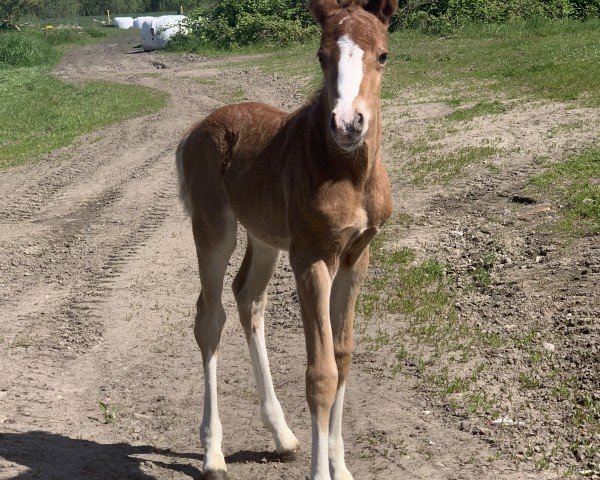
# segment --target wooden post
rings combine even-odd
[[[111,23],[110,14],[109,10],[105,11],[107,12],[107,25],[110,25]]]

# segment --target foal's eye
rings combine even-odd
[[[388,57],[388,53],[386,52],[384,52],[379,54],[377,59],[379,64],[383,66],[386,62]]]
[[[326,62],[326,58],[324,53],[321,49],[317,52],[317,56],[321,65],[321,67],[325,68]]]

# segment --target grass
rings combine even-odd
[[[595,147],[575,155],[560,163],[553,165],[543,173],[532,178],[531,183],[533,187],[540,191],[552,196],[564,205],[563,214],[558,224],[559,229],[570,235],[595,235],[600,233],[600,147]]]
[[[394,219],[373,242],[371,248],[372,268],[357,302],[357,331],[366,333],[360,338],[368,351],[386,350],[392,374],[406,373],[418,378],[424,391],[435,392],[450,413],[477,422],[481,419],[487,422],[506,416],[518,422],[530,408],[542,413],[547,404],[534,405],[528,400],[544,392],[571,411],[564,425],[570,429],[563,440],[549,450],[533,450],[524,456],[539,470],[547,469],[559,452],[569,448],[581,458],[594,459],[600,452],[594,439],[600,434],[600,404],[595,396],[578,388],[577,378],[560,369],[553,360],[554,354],[545,349],[537,329],[498,333],[483,329],[489,326],[460,315],[454,304],[463,297],[457,285],[467,285],[466,293],[475,288],[484,292],[489,288],[497,259],[495,251],[484,252],[471,269],[457,270],[436,258],[421,259],[414,250],[405,247],[391,248],[396,237],[394,231],[404,223],[401,219]],[[550,186],[555,180],[551,175],[564,180],[570,176],[585,179],[598,174],[594,163],[598,157],[590,151],[576,157],[568,168],[557,164],[540,177]],[[514,370],[508,383],[508,393],[497,389],[497,360],[508,352],[518,352],[522,360]],[[502,433],[498,429],[494,441],[503,443]],[[517,389],[522,400],[516,400],[510,390]]]
[[[473,106],[456,110],[446,116],[446,119],[453,121],[470,121],[481,116],[505,113],[508,109],[506,105],[498,101],[493,101],[491,102],[479,102]]]
[[[450,153],[442,153],[436,152],[430,147],[426,145],[423,148],[422,153],[418,154],[414,151],[411,161],[407,162],[403,168],[404,173],[407,173],[412,176],[413,183],[420,185],[426,185],[432,183],[448,183],[464,171],[464,169],[472,165],[480,163],[497,153],[498,151],[495,147],[487,146],[476,146],[464,147]]]
[[[583,103],[596,106],[600,105],[600,90],[596,79],[600,74],[600,65],[597,61],[600,50],[600,39],[597,34],[600,21],[594,20],[585,22],[573,21],[535,21],[512,23],[500,25],[474,25],[466,27],[450,38],[436,38],[416,32],[398,32],[392,35],[390,44],[391,60],[384,88],[385,95],[390,98],[398,98],[403,90],[417,86],[428,86],[441,91],[463,91],[465,97],[479,100],[482,85],[493,93],[514,97],[527,96],[552,100],[569,101],[579,100]]]
[[[0,34],[0,139],[0,169],[18,165],[55,149],[69,144],[80,135],[93,131],[124,119],[153,112],[166,104],[166,94],[142,87],[103,82],[88,82],[76,85],[61,81],[50,75],[50,68],[57,62],[64,51],[65,46],[93,41],[94,37],[55,33],[44,36],[38,32],[26,30],[22,32]]]
[[[517,98],[526,97],[567,102],[576,101],[584,105],[600,106],[600,91],[597,80],[600,76],[600,37],[597,33],[600,26],[600,20],[579,21],[569,20],[556,21],[536,19],[528,22],[518,22],[499,25],[470,25],[445,38],[428,35],[417,31],[397,31],[390,35],[389,54],[382,94],[382,98],[402,100],[408,92],[433,91],[445,101],[456,106],[466,101],[477,102],[476,106],[459,113],[468,119],[485,114],[499,113],[505,108],[496,97]],[[315,56],[319,44],[315,41],[294,47],[264,54],[263,58],[248,60],[253,65],[258,65],[266,71],[284,73],[305,79],[308,89],[313,89],[321,83],[321,72]],[[253,47],[242,53],[265,52],[261,47]]]

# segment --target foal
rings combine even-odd
[[[222,433],[217,404],[217,356],[225,315],[221,301],[224,273],[236,244],[237,221],[245,227],[248,237],[246,254],[232,286],[248,344],[259,394],[262,420],[273,435],[278,454],[291,455],[300,445],[288,426],[273,388],[264,336],[264,317],[267,284],[273,274],[281,250],[288,250],[297,285],[307,350],[306,393],[312,421],[311,480],[347,480],[353,478],[345,465],[341,429],[344,392],[353,346],[353,324],[355,300],[368,266],[368,244],[391,213],[390,182],[380,158],[381,126],[380,90],[382,74],[387,55],[387,25],[397,6],[397,0],[309,0],[309,9],[323,29],[318,57],[323,71],[324,85],[318,97],[291,115],[261,103],[231,105],[218,109],[194,127],[178,146],[177,161],[180,183],[180,197],[191,218],[202,288],[198,299],[194,333],[202,354],[205,378],[204,412],[199,434],[205,450],[204,479],[226,479],[226,466],[221,449]]]

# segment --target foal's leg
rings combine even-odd
[[[335,356],[338,372],[337,392],[330,416],[329,431],[329,466],[332,480],[352,480],[352,476],[345,465],[344,456],[344,445],[342,437],[342,415],[345,387],[350,365],[353,348],[353,329],[354,313],[356,298],[368,267],[368,249],[363,252],[354,265],[350,266],[341,264],[333,281],[330,305],[332,329]]]
[[[331,269],[336,260],[326,262],[321,258],[290,249],[290,258],[296,279],[305,334],[307,353],[306,388],[307,400],[311,414],[312,428],[311,480],[330,480],[328,444],[330,414],[335,397],[338,380],[338,374],[335,360],[329,307],[332,279]]]
[[[274,391],[267,354],[264,335],[264,316],[267,300],[266,287],[274,272],[279,256],[279,251],[270,247],[248,235],[248,241],[246,253],[239,272],[233,283],[233,289],[238,305],[240,320],[244,329],[249,348],[260,400],[261,416],[264,426],[272,432],[276,447],[276,451],[280,454],[293,454],[299,447],[298,441],[286,423],[282,409]]]
[[[204,367],[204,411],[200,431],[200,438],[205,451],[203,470],[205,480],[226,479],[226,467],[221,448],[222,438],[222,428],[218,413],[217,396],[217,357],[221,334],[226,318],[221,299],[224,275],[231,255],[235,247],[236,241],[237,222],[229,210],[203,212],[203,214],[193,218],[192,223],[198,258],[201,283],[202,288],[197,303],[197,311],[194,330],[196,340],[201,350]]]

